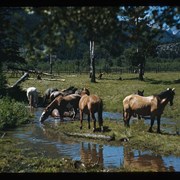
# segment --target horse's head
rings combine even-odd
[[[167,102],[171,103],[170,104],[171,107],[173,105],[173,101],[175,93],[175,88],[170,89],[172,88],[167,88],[167,90],[160,93],[158,96],[161,100],[164,99],[164,100],[160,102],[163,103],[167,100]]]
[[[41,123],[45,121],[51,113],[52,110],[49,108],[45,108],[41,115],[39,120]]]
[[[140,91],[139,89],[137,93],[137,94],[141,96],[145,95],[144,94],[144,90]]]
[[[175,88],[171,89],[172,88],[167,88],[168,95],[169,103],[170,101],[170,106],[174,105],[173,104],[173,101],[175,93]]]
[[[85,94],[90,95],[90,91],[86,88],[84,88],[86,87],[82,88],[81,92],[81,96],[83,96]]]

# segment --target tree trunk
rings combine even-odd
[[[143,81],[144,80],[143,76],[144,74],[144,70],[143,63],[140,63],[139,72],[139,80]]]
[[[94,49],[94,41],[91,42],[90,40],[90,76],[89,77],[91,78],[91,82],[96,82],[95,79],[95,64]]]

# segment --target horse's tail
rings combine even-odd
[[[99,126],[102,127],[103,125],[103,119],[102,115],[103,111],[103,104],[102,100],[101,100],[98,107],[98,118]]]

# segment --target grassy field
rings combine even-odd
[[[129,94],[137,92],[137,90],[144,90],[144,95],[146,96],[159,93],[167,89],[168,87],[175,88],[175,92],[174,105],[171,107],[167,105],[164,112],[163,117],[169,118],[175,122],[174,129],[180,131],[180,85],[179,87],[180,79],[180,72],[167,72],[165,73],[145,73],[144,81],[138,81],[138,74],[104,74],[102,79],[97,81],[96,83],[91,83],[88,74],[84,75],[64,74],[47,79],[47,77],[42,77],[42,80],[38,80],[32,76],[27,80],[21,83],[21,88],[27,88],[31,86],[37,87],[40,96],[42,96],[45,90],[50,87],[56,87],[61,90],[72,86],[79,88],[85,87],[89,89],[91,93],[99,95],[104,100],[104,111],[113,112],[118,112],[122,113],[122,100]],[[150,150],[156,154],[165,155],[171,155],[180,156],[179,134],[174,135],[166,133],[160,134],[156,134],[156,120],[154,127],[154,133],[149,133],[147,132],[149,125],[144,124],[143,120],[134,120],[129,129],[125,128],[122,121],[110,121],[106,119],[103,125],[109,130],[104,132],[104,136],[114,136],[116,141],[104,142],[102,143],[118,144],[118,145],[122,144],[129,147],[141,150]],[[5,138],[0,141],[4,145],[0,149],[1,155],[2,153],[0,164],[0,172],[60,172],[65,171],[77,172],[76,169],[72,169],[72,162],[69,162],[68,167],[63,164],[67,164],[67,162],[50,159],[40,159],[37,155],[29,154],[20,154],[19,151],[23,152],[23,150],[17,150],[13,147],[14,151],[5,153],[4,149],[6,145],[9,150],[14,146],[13,141],[7,141]],[[54,129],[50,128],[48,130],[54,133],[61,133],[66,132],[79,133],[79,121],[75,121],[72,123],[64,123]],[[87,133],[92,134],[92,130],[87,128],[87,124],[84,120],[84,124],[81,133]],[[23,163],[22,167],[19,167],[14,169],[16,162],[13,157],[21,159]],[[7,76],[8,84],[11,85],[15,83],[19,78],[11,78]],[[77,171],[82,172],[94,171],[98,173],[99,169],[83,170],[79,169]],[[115,171],[142,171],[140,170],[128,169],[128,167],[125,169],[120,169]],[[128,138],[128,142],[120,141],[124,138]],[[91,139],[90,141],[99,141],[97,140]],[[123,80],[118,80],[120,76]],[[168,125],[166,126],[162,128],[168,128]],[[59,163],[63,165],[60,168]],[[100,132],[95,133],[100,135]],[[42,164],[44,168],[42,170]]]
[[[100,96],[103,100],[104,104],[104,111],[113,112],[118,112],[122,113],[122,102],[125,97],[130,94],[135,93],[139,90],[144,90],[144,96],[152,95],[153,94],[157,94],[165,90],[169,87],[170,88],[176,88],[175,92],[176,94],[174,99],[174,103],[173,107],[167,106],[164,112],[163,116],[172,118],[175,120],[179,120],[180,116],[180,72],[168,72],[164,73],[145,73],[144,81],[138,81],[138,74],[104,74],[101,80],[96,79],[96,83],[91,83],[88,74],[79,75],[73,74],[68,75],[66,74],[62,74],[56,77],[49,77],[47,81],[47,77],[42,77],[42,80],[37,80],[36,77],[31,77],[27,80],[21,83],[22,88],[27,88],[31,86],[35,86],[38,90],[41,97],[45,90],[50,87],[56,87],[61,90],[61,89],[65,89],[70,86],[74,86],[78,88],[86,87],[90,90],[91,94],[96,94]],[[8,78],[8,83],[11,85],[15,83],[18,78]],[[118,80],[120,76],[123,80]]]

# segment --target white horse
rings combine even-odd
[[[36,88],[34,87],[31,87],[27,88],[27,93],[26,93],[30,107],[37,107],[38,103],[38,92]]]

